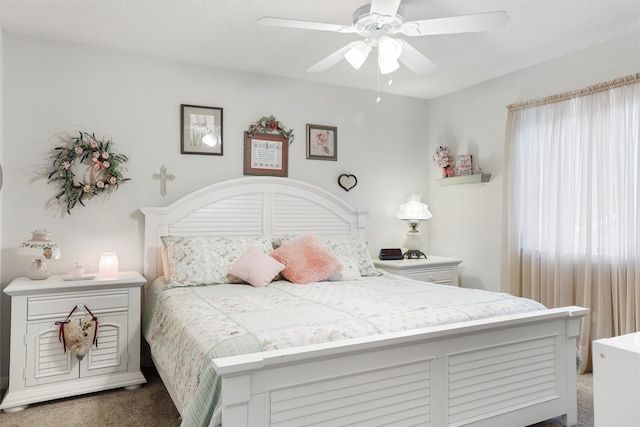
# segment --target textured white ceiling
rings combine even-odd
[[[370,57],[359,71],[343,61],[323,73],[306,73],[306,69],[345,44],[359,39],[359,35],[261,26],[255,21],[263,15],[338,24],[351,24],[351,14],[367,0],[219,0],[197,1],[126,0],[116,1],[84,0],[15,1],[1,0],[0,5],[1,28],[7,32],[67,42],[106,47],[136,53],[222,67],[377,91],[378,81],[374,57]],[[392,74],[393,85],[388,85],[388,77],[381,76],[379,91],[428,99],[443,95],[604,41],[640,28],[640,0],[402,0],[406,21],[505,10],[511,20],[503,30],[489,32],[405,38],[439,67],[430,74],[417,76],[403,67]]]

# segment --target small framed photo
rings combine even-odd
[[[280,176],[284,177],[288,176],[288,143],[287,139],[279,135],[269,134],[250,134],[245,131],[244,152],[244,175],[265,175]]]
[[[306,149],[306,159],[325,160],[337,161],[337,127],[310,124],[306,124],[306,140],[307,144]]]
[[[188,105],[181,104],[181,154],[223,155],[223,108]]]
[[[456,167],[457,171],[457,175],[462,176],[469,175],[473,175],[472,155],[468,154],[463,155],[459,155],[457,158],[457,163]]]

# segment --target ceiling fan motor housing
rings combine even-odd
[[[352,15],[352,24],[358,34],[369,39],[375,45],[380,38],[384,36],[388,36],[399,33],[405,21],[402,15],[403,11],[399,8],[395,16],[386,16],[370,12],[370,4],[366,4],[358,8]]]

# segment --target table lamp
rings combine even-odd
[[[406,220],[410,227],[404,245],[407,250],[404,254],[407,259],[426,257],[424,253],[420,251],[423,244],[418,227],[422,221],[430,219],[432,215],[429,210],[427,205],[421,202],[421,196],[417,194],[410,194],[407,198],[407,202],[401,205],[396,215],[397,219]]]
[[[18,249],[16,254],[35,258],[27,275],[31,280],[42,280],[49,277],[50,273],[44,260],[47,259],[59,259],[62,254],[58,245],[50,239],[50,234],[45,230],[36,230],[32,232],[32,238],[22,243]]]

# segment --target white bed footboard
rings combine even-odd
[[[524,426],[562,415],[567,426],[577,424],[576,375],[576,339],[581,319],[589,310],[579,307],[566,307],[550,310],[423,329],[362,339],[348,340],[312,346],[215,359],[216,372],[222,377],[222,426],[378,425],[471,426]]]

